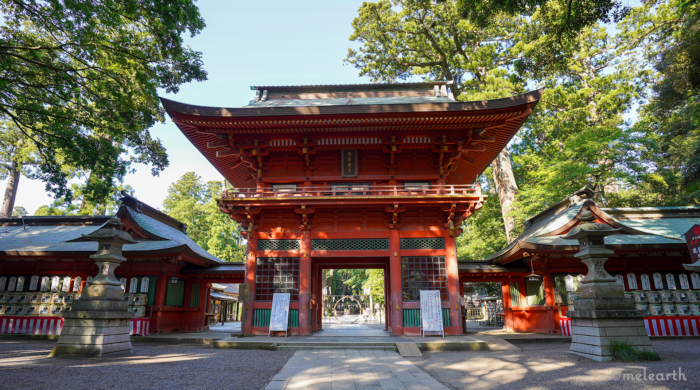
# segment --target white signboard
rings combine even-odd
[[[662,277],[660,273],[655,273],[652,275],[653,277],[655,288],[657,290],[662,290],[664,289],[663,285],[663,281]]]
[[[45,292],[48,291],[49,287],[49,283],[50,279],[48,276],[45,276],[41,278],[40,290],[41,292]]]
[[[439,290],[420,290],[421,329],[424,337],[426,332],[439,332],[444,336],[444,332],[442,318],[441,298]]]
[[[688,278],[686,274],[680,274],[679,276],[680,286],[681,284],[681,289],[686,290],[690,289],[690,284],[689,286]]]
[[[80,292],[82,282],[82,278],[79,276],[74,279],[73,290],[73,292]]]
[[[628,285],[630,290],[637,290],[638,287],[637,286],[636,275],[633,273],[628,273],[627,276]]]
[[[651,290],[651,286],[649,276],[646,274],[642,274],[640,277],[641,282],[642,286],[642,289],[646,291],[650,291]]]
[[[624,279],[622,275],[620,274],[616,274],[618,275],[615,275],[616,282],[624,287]]]
[[[24,289],[25,277],[21,276],[17,278],[17,283],[15,291],[24,291]]]
[[[138,283],[138,278],[134,277],[130,278],[129,293],[137,293]]]
[[[289,315],[290,293],[274,293],[273,298],[269,331],[269,332],[276,331],[285,331],[286,335]]]
[[[7,283],[7,279],[4,275],[3,277],[0,277],[0,291],[5,291],[6,283]]]
[[[39,277],[38,275],[31,276],[29,289],[31,291],[36,291],[38,287]]]
[[[123,292],[126,291],[127,278],[120,278],[119,281],[121,285]]]
[[[691,274],[691,280],[693,285],[693,289],[700,289],[700,276],[698,273],[695,273]],[[2,283],[0,280],[0,284]],[[1,286],[0,289],[1,290],[2,290]]]
[[[669,273],[670,274],[666,274],[666,279],[668,287],[668,289],[675,290],[677,289],[674,276],[673,274]]]
[[[149,284],[150,280],[148,277],[143,277],[141,280],[141,285],[140,292],[143,293],[148,293],[149,288]]]
[[[15,277],[10,277],[8,287],[8,291],[15,291],[16,284],[17,282],[17,278]]]
[[[57,276],[55,276],[51,278],[51,282],[50,291],[53,292],[58,292],[59,288],[59,284],[60,278]]]
[[[63,283],[61,287],[61,291],[64,292],[70,292],[70,284],[71,278],[68,276],[67,276],[63,278]]]

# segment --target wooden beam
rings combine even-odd
[[[473,159],[468,157],[464,155],[460,155],[459,158],[464,161],[473,165],[474,161]]]
[[[495,142],[495,138],[494,136],[490,136],[474,134],[472,136],[472,141],[476,141],[492,143]]]
[[[216,157],[224,157],[228,156],[239,155],[239,151],[234,149],[226,149],[224,150],[220,150],[216,152]]]
[[[465,144],[462,148],[463,150],[476,151],[485,151],[485,147],[484,145],[472,144]]]
[[[227,147],[230,145],[229,144],[228,140],[219,140],[221,141],[208,142],[207,144],[207,148],[214,148],[223,147]]]

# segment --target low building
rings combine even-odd
[[[653,291],[679,291],[700,290],[700,275],[686,270],[682,265],[693,263],[683,235],[696,224],[700,223],[700,207],[660,207],[602,208],[596,200],[594,191],[587,186],[528,220],[525,231],[505,248],[481,262],[460,262],[460,282],[501,282],[504,306],[505,328],[510,331],[524,331],[562,334],[560,318],[564,318],[571,304],[568,296],[574,297],[579,281],[587,272],[585,265],[573,255],[578,252],[578,242],[562,238],[573,228],[581,223],[578,218],[584,210],[590,210],[596,218],[595,222],[609,225],[621,230],[618,234],[606,238],[607,247],[615,252],[605,264],[605,268],[628,291]],[[532,281],[526,276],[533,272],[542,277]],[[687,301],[689,313],[677,313],[682,315],[693,314],[692,302]],[[665,302],[670,308],[684,302]],[[561,304],[557,303],[556,292],[561,296]],[[646,302],[639,302],[642,309]]]
[[[142,326],[147,326],[151,333],[205,330],[205,317],[212,282],[239,283],[243,278],[243,265],[224,262],[203,249],[186,235],[186,225],[130,196],[125,196],[116,214],[123,224],[122,229],[130,234],[138,243],[124,247],[123,255],[128,259],[114,271],[125,289],[125,298],[131,300],[136,318],[147,319]],[[71,301],[78,297],[84,286],[99,270],[89,256],[97,251],[96,243],[83,239],[83,235],[96,230],[108,220],[111,216],[29,216],[0,219],[0,315],[36,315],[58,316],[61,311],[70,310]]]

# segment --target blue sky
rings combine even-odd
[[[342,64],[351,43],[348,38],[352,32],[351,23],[361,4],[362,0],[304,1],[213,1],[201,0],[197,2],[207,26],[200,35],[185,40],[188,45],[203,53],[204,66],[208,73],[208,81],[183,85],[178,95],[163,95],[167,98],[192,104],[233,107],[245,105],[252,96],[249,85],[337,84],[370,82],[367,78],[359,78],[356,68]],[[221,176],[186,139],[169,119],[165,124],[158,124],[151,130],[154,137],[161,139],[169,153],[170,165],[159,177],[151,176],[149,167],[142,165],[136,166],[136,173],[126,176],[125,183],[135,188],[135,196],[149,205],[160,208],[170,184],[189,171],[194,171],[205,180],[223,180]],[[46,193],[42,182],[29,180],[23,177],[20,181],[16,206],[23,206],[31,214],[42,205],[51,203],[53,199]],[[6,182],[0,182],[0,188],[3,193]]]

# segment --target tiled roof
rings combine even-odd
[[[280,99],[261,101],[251,101],[247,107],[304,107],[329,106],[375,105],[396,104],[414,104],[437,103],[454,103],[455,100],[445,97],[401,96],[403,97],[382,97],[360,98],[339,98],[317,99]]]
[[[448,85],[450,82],[440,81],[434,82],[400,83],[377,83],[355,84],[314,85],[298,85],[276,86],[251,86],[250,89],[253,90],[284,91],[299,92],[325,92],[354,91],[359,90],[366,91],[389,90],[404,90],[409,89],[414,90],[416,89],[431,90],[434,85]]]
[[[638,249],[658,247],[685,247],[685,242],[682,237],[693,225],[700,222],[700,207],[662,207],[650,208],[646,207],[634,208],[598,208],[593,198],[594,192],[582,190],[528,220],[529,224],[525,231],[506,247],[485,260],[491,262],[504,260],[521,250],[536,246],[538,250],[572,250],[577,248],[578,244],[577,240],[564,240],[562,231],[576,223],[575,217],[585,208],[596,208],[598,217],[606,219],[619,228],[623,229],[622,233],[606,237],[606,244],[613,247]]]
[[[85,240],[82,236],[96,230],[110,217],[83,217],[79,218],[85,223],[92,219],[95,224],[74,224],[75,220],[68,219],[62,217],[43,217],[41,224],[25,226],[0,226],[0,254],[8,255],[73,254],[93,254],[97,249],[97,243]],[[124,246],[123,253],[127,256],[139,254],[172,253],[183,253],[194,258],[200,262],[215,265],[224,262],[203,249],[187,236],[181,223],[169,217],[165,218],[156,213],[150,211],[155,209],[144,207],[141,213],[126,205],[128,203],[138,202],[134,197],[122,198],[122,205],[115,216],[122,218],[127,218],[134,221],[137,226],[152,234],[150,239],[139,239],[138,243]],[[0,224],[7,220],[2,219]]]

